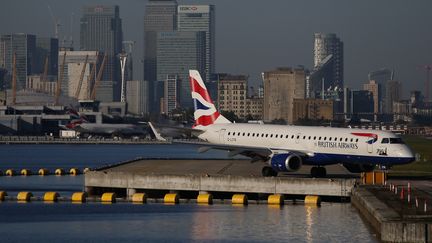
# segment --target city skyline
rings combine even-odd
[[[250,75],[251,85],[261,82],[260,73],[278,67],[304,65],[309,69],[313,69],[313,33],[335,33],[344,43],[345,85],[358,90],[368,78],[368,72],[382,68],[395,69],[395,79],[406,84],[403,95],[405,98],[411,89],[423,90],[426,73],[417,67],[432,62],[428,56],[432,48],[427,44],[432,42],[432,34],[426,32],[428,25],[428,10],[432,5],[429,1],[417,1],[408,5],[405,1],[383,1],[377,2],[367,1],[348,3],[339,0],[325,3],[317,1],[273,1],[264,7],[262,1],[183,1],[179,0],[177,4],[214,4],[216,8],[216,72]],[[73,31],[74,46],[77,51],[79,45],[79,25],[80,9],[87,4],[118,4],[120,8],[120,16],[123,20],[124,40],[136,41],[134,52],[135,79],[142,79],[142,71],[140,61],[143,55],[143,23],[145,6],[148,1],[131,0],[127,1],[56,1],[44,2],[20,0],[6,3],[0,11],[0,28],[2,34],[17,33],[21,32],[46,37],[54,37],[54,26],[46,3],[50,4],[55,16],[61,16],[60,43],[65,35],[69,40],[69,34],[71,13],[74,12]],[[29,7],[22,8],[23,3]]]

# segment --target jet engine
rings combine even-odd
[[[344,163],[343,165],[349,172],[354,173],[369,172],[374,170],[375,166],[374,164],[358,164]]]
[[[277,171],[293,172],[298,170],[301,168],[302,164],[302,160],[300,156],[296,154],[292,153],[287,153],[283,154],[274,154],[270,160],[270,164],[273,169]]]

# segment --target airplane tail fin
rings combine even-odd
[[[194,104],[195,111],[194,112],[194,116],[195,122],[194,127],[201,126],[206,126],[214,124],[221,124],[232,123],[217,111],[215,106],[201,77],[197,70],[190,70],[189,72],[191,89],[191,93]]]

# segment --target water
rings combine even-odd
[[[139,205],[126,203],[104,205],[97,203],[75,204],[64,202],[52,204],[40,202],[22,203],[8,201],[0,203],[0,236],[2,242],[19,241],[45,242],[49,241],[118,242],[146,241],[157,242],[191,242],[214,241],[249,242],[287,241],[298,242],[376,242],[375,237],[350,204],[332,203],[323,203],[321,207],[306,207],[302,204],[296,205],[291,204],[280,207],[270,207],[265,205],[234,206],[227,204],[207,205],[185,204],[176,205],[150,204]],[[99,167],[107,164],[138,157],[209,158],[226,158],[226,153],[218,151],[204,154],[196,154],[196,147],[188,145],[5,145],[0,147],[0,171],[9,168],[28,168],[34,170],[41,168]],[[30,190],[36,195],[41,195],[47,191],[57,191],[63,196],[69,196],[72,192],[82,190],[83,176],[43,176],[18,177],[0,177],[0,190],[5,190],[11,195],[16,195],[17,191]]]

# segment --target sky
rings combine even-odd
[[[408,96],[410,90],[423,90],[427,73],[420,67],[432,63],[432,1],[428,0],[351,0],[226,0],[178,0],[178,4],[214,4],[216,8],[216,71],[235,74],[245,74],[250,76],[249,81],[252,86],[261,83],[261,72],[271,70],[275,68],[302,65],[308,68],[313,67],[313,34],[317,32],[334,33],[344,42],[344,62],[345,86],[359,90],[366,81],[368,72],[382,68],[390,68],[395,70],[395,79],[402,82],[404,98]],[[81,16],[81,7],[87,4],[115,4],[120,6],[120,17],[122,18],[124,39],[136,41],[134,52],[134,79],[142,79],[143,73],[141,61],[143,57],[143,22],[146,0],[2,0],[0,11],[0,34],[15,33],[27,33],[42,36],[54,36],[54,25],[48,8],[48,4],[62,25],[60,29],[60,39],[67,38],[72,34],[76,50],[79,49],[79,20]]]

